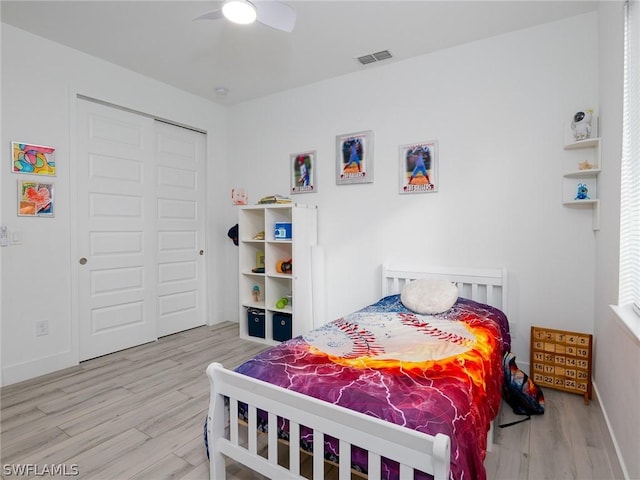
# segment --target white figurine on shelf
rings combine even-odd
[[[594,165],[585,160],[585,161],[578,163],[578,166],[579,170],[583,171],[584,170],[590,170],[594,168]]]
[[[574,114],[573,119],[571,125],[573,132],[575,140],[584,140],[590,138],[591,132],[591,123],[593,111],[592,109],[589,109],[585,111],[579,111]]]

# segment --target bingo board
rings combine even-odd
[[[592,335],[588,334],[531,326],[531,369],[533,381],[539,385],[583,395],[586,405],[592,397],[591,371],[592,365]]]

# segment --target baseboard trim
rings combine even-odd
[[[599,393],[596,382],[592,380],[592,387],[594,391],[596,399],[600,407],[600,409],[604,417],[608,432],[614,447],[615,452],[621,469],[625,480],[631,480],[629,475],[620,450],[619,445],[617,441],[614,433],[605,407],[601,400],[603,397]]]
[[[71,350],[15,365],[5,366],[2,369],[2,386],[6,386],[35,378],[46,374],[51,373],[67,368],[78,365],[77,358],[73,355]]]

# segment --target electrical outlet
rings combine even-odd
[[[44,336],[49,334],[48,324],[48,320],[38,320],[40,321],[36,321],[36,336]]]

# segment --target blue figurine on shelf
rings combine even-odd
[[[589,200],[590,198],[588,194],[588,189],[587,185],[583,183],[579,183],[578,185],[577,194],[575,198],[575,200]]]

